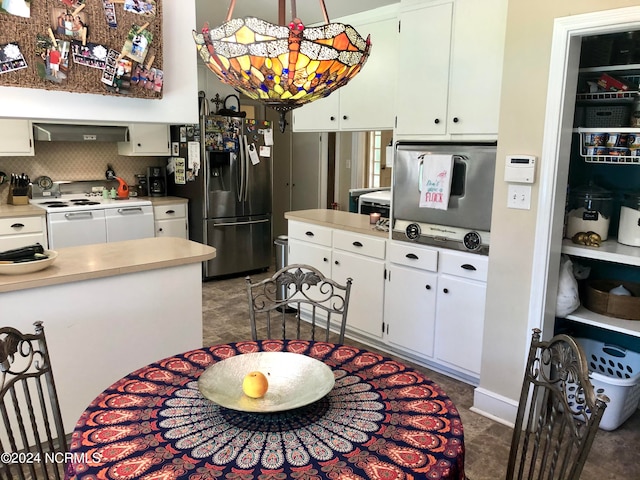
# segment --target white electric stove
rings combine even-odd
[[[47,196],[32,198],[30,203],[46,210],[49,249],[53,249],[90,244],[120,241],[151,237],[155,235],[153,211],[151,201],[144,199],[133,198],[123,199],[104,199],[100,193],[68,193],[53,197]]]

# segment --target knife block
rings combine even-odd
[[[8,195],[8,203],[14,205],[29,205],[28,188],[16,188],[12,186],[9,190]]]

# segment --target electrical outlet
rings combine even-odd
[[[509,184],[508,189],[508,200],[507,204],[508,208],[530,210],[531,196],[531,186],[527,185],[517,185]]]

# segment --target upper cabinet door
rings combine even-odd
[[[27,120],[17,119],[0,119],[0,156],[34,156],[34,147],[32,127],[31,122]]]
[[[132,124],[128,126],[129,132],[129,142],[118,142],[118,151],[119,155],[132,156],[166,156],[170,155],[169,134],[169,126],[165,124]]]
[[[337,131],[340,129],[339,120],[339,99],[339,90],[330,95],[293,110],[292,115],[292,127],[294,132],[300,132],[304,131],[311,132]]]
[[[397,57],[398,43],[397,5],[391,5],[338,19],[332,19],[332,23],[341,23],[353,26],[364,39],[370,36],[372,46],[370,55],[362,69],[347,85],[335,91],[330,95],[293,111],[293,132],[308,131],[318,132],[329,131],[356,131],[393,129],[395,115],[395,89],[398,61]]]
[[[395,106],[396,70],[398,47],[398,21],[395,17],[372,22],[352,24],[364,39],[369,34],[372,44],[370,56],[361,71],[344,87],[340,89],[340,124],[341,130],[389,130],[393,129],[395,118]]]
[[[493,134],[497,136],[505,37],[507,0],[456,0],[455,7],[449,90],[448,129],[450,134]]]
[[[397,114],[397,133],[405,135],[429,135],[446,134],[450,51],[453,3],[445,3],[404,11],[400,15],[400,31],[396,99],[395,103]],[[480,80],[468,77],[470,83]]]

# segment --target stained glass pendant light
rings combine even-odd
[[[319,0],[325,22],[322,26],[306,27],[296,15],[295,0],[291,0],[292,21],[285,26],[285,0],[279,0],[279,25],[254,17],[231,19],[236,1],[231,0],[225,23],[211,30],[206,23],[201,33],[193,32],[199,55],[211,71],[222,81],[252,99],[257,100],[280,112],[280,130],[284,131],[287,123],[285,119],[286,112],[328,95],[349,82],[361,69],[368,57],[371,46],[369,36],[365,41],[352,26],[329,22],[324,0]]]

